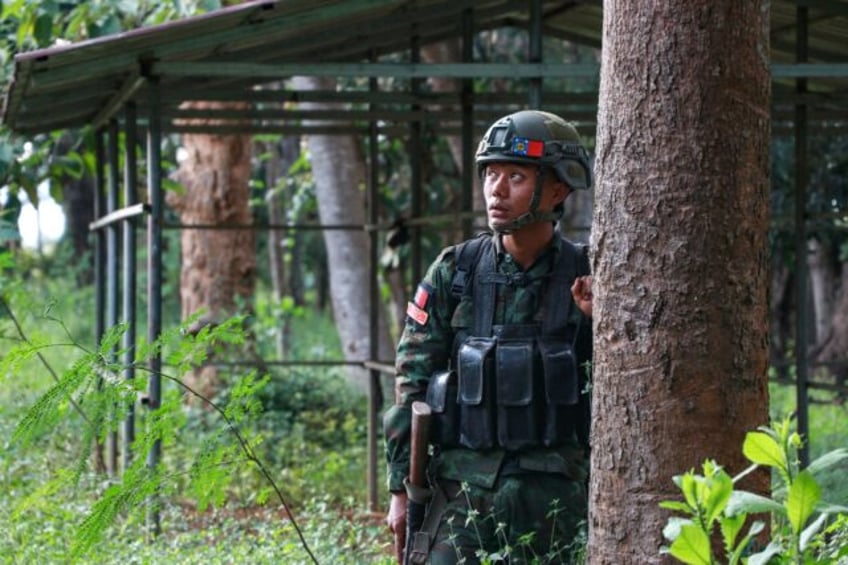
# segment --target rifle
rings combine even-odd
[[[423,523],[427,504],[431,495],[427,482],[426,473],[431,417],[431,407],[424,402],[417,401],[412,403],[411,437],[410,450],[410,467],[409,476],[406,483],[408,497],[407,508],[407,522],[403,560],[404,565],[412,564],[411,555],[415,547],[415,539]]]

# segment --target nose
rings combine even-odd
[[[507,175],[500,173],[490,175],[487,179],[490,185],[490,193],[494,196],[506,196],[508,189]]]

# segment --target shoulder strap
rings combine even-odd
[[[577,277],[591,274],[589,251],[589,244],[574,243],[577,253]]]
[[[459,301],[465,293],[469,282],[473,278],[474,269],[478,262],[486,243],[491,241],[491,235],[485,232],[478,234],[475,238],[462,242],[456,246],[456,264],[454,273],[451,284],[451,295]]]
[[[573,307],[573,301],[570,289],[575,277],[580,273],[581,253],[578,247],[566,238],[560,235],[561,241],[561,249],[557,260],[552,269],[552,276],[547,288],[544,301],[544,316],[542,322],[542,330],[545,335],[553,335],[564,334],[567,330],[570,314]]]

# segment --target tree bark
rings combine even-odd
[[[368,234],[363,230],[324,230],[323,234],[326,247],[329,269],[331,304],[345,359],[349,361],[368,361],[370,347],[369,324],[377,324],[377,349],[380,359],[389,359],[394,355],[382,303],[377,321],[370,318],[369,276],[375,266],[370,265]],[[347,135],[312,135],[308,140],[310,159],[315,180],[320,220],[323,225],[342,224],[366,225],[365,197],[365,168],[364,159],[354,137]],[[294,81],[296,89],[333,89],[333,82],[310,77],[296,77]],[[356,367],[349,370],[348,374],[352,383],[364,393],[368,390],[368,370]],[[331,104],[301,103],[304,109],[329,108]]]
[[[266,164],[266,198],[269,222],[273,225],[285,224],[286,219],[285,207],[289,197],[286,180],[288,171],[299,155],[299,138],[295,136],[284,137],[279,143],[267,143],[265,149],[271,155]],[[294,271],[286,266],[284,247],[288,235],[284,230],[271,228],[268,234],[268,259],[274,300],[280,305],[284,297],[293,295],[291,281]],[[285,315],[282,319],[275,340],[277,359],[284,359],[289,355],[291,336],[291,316]],[[278,185],[283,178],[282,186]]]
[[[185,194],[168,193],[167,201],[178,213],[182,224],[226,225],[231,224],[244,225],[253,223],[249,207],[249,182],[251,171],[251,144],[249,135],[192,135],[183,135],[182,142],[188,156],[181,163],[176,176],[185,188]],[[250,303],[254,288],[256,266],[254,230],[248,229],[189,229],[181,229],[181,271],[180,288],[181,310],[183,319],[203,310],[199,325],[217,323],[236,313],[238,298]],[[219,385],[217,371],[213,365],[208,365],[185,377],[188,384],[206,396],[214,395]],[[208,103],[195,103],[193,107],[204,107]]]
[[[833,306],[835,297],[834,288],[836,288],[834,277],[830,263],[831,254],[829,246],[815,239],[810,239],[807,245],[808,251],[807,260],[809,268],[810,284],[814,316],[815,342],[820,343],[824,341],[829,333],[833,312]]]
[[[816,360],[823,363],[834,364],[828,369],[834,379],[836,386],[844,387],[836,393],[836,402],[844,403],[848,395],[843,391],[848,379],[848,368],[844,365],[848,351],[848,268],[843,263],[841,273],[841,280],[834,299],[835,307],[828,318],[829,323],[817,347]]]
[[[769,214],[769,86],[768,3],[731,0],[686,0],[672,4],[651,2],[605,3],[596,171],[598,176],[592,240],[595,283],[593,421],[588,562],[594,565],[667,562],[659,553],[667,512],[658,508],[659,501],[680,497],[671,479],[712,457],[734,474],[747,466],[740,452],[745,433],[767,422],[767,234]],[[767,475],[754,477],[754,489],[767,489]]]

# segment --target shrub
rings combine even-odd
[[[693,565],[711,565],[722,561],[732,565],[744,562],[748,565],[820,563],[834,563],[848,556],[848,508],[824,502],[816,475],[848,458],[848,450],[840,448],[824,454],[804,469],[798,468],[797,451],[802,441],[787,419],[748,433],[743,445],[743,452],[753,465],[732,479],[716,461],[708,460],[703,463],[703,475],[691,471],[673,479],[683,494],[683,501],[662,501],[661,506],[684,516],[671,516],[662,532],[671,545],[661,550],[682,562]],[[735,483],[759,466],[766,466],[773,471],[775,482],[770,498],[734,488]],[[748,520],[749,516],[763,515],[770,516],[771,540],[765,548],[754,549],[754,539],[766,528],[763,520]],[[714,555],[711,540],[717,528],[725,552],[720,560]]]

